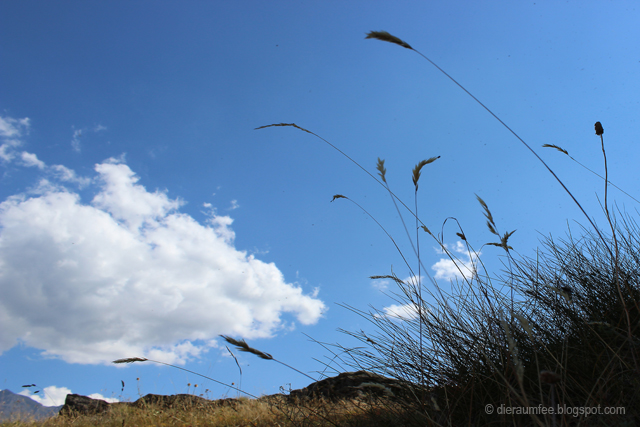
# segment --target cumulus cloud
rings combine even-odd
[[[451,245],[445,244],[445,246],[454,256],[454,260],[456,253],[460,254],[455,262],[447,257],[441,259],[431,267],[436,273],[434,277],[436,279],[450,280],[463,278],[470,279],[475,275],[476,269],[475,265],[478,258],[481,254],[480,252],[470,252],[467,248],[461,241],[457,241],[455,245]],[[436,248],[436,252],[442,254],[442,249]]]
[[[406,304],[393,304],[382,309],[380,313],[375,313],[373,316],[377,318],[385,317],[394,320],[403,321],[407,321],[418,318],[418,307],[412,303]],[[416,275],[403,279],[404,286],[409,289],[417,289],[418,281],[421,285],[425,276],[420,276],[420,281]],[[397,284],[388,279],[376,279],[373,286],[381,291],[383,291],[387,289],[390,283]]]
[[[137,183],[139,179],[128,166],[115,158],[95,166],[97,187],[91,203],[83,203],[79,195],[62,186],[42,180],[37,193],[12,195],[0,204],[0,353],[20,343],[43,350],[43,355],[62,359],[70,363],[99,364],[125,357],[140,356],[169,363],[181,364],[215,346],[219,333],[247,339],[270,337],[285,326],[284,314],[292,315],[302,324],[315,324],[327,308],[315,293],[305,294],[300,286],[287,282],[274,263],[266,263],[234,247],[235,232],[231,229],[232,218],[211,213],[204,225],[178,210],[185,202],[169,199],[163,191],[150,192]]]
[[[50,386],[44,388],[40,393],[34,394],[27,390],[22,391],[18,394],[28,397],[44,406],[59,406],[64,405],[65,401],[67,395],[72,393],[70,389],[63,387]],[[103,400],[110,403],[118,402],[119,400],[115,398],[107,398],[98,393],[94,393],[87,396],[94,399]]]

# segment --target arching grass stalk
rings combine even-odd
[[[441,241],[434,236],[429,229],[407,205],[390,189],[385,177],[386,170],[384,167],[384,160],[378,159],[377,169],[384,182],[379,180],[367,170],[345,153],[327,140],[313,132],[306,129],[294,123],[280,123],[261,126],[254,129],[257,130],[272,127],[286,126],[287,127],[293,127],[310,134],[323,141],[347,158],[387,190],[394,200],[394,205],[396,200],[402,204],[405,208],[417,221],[422,229],[433,237],[438,243],[445,254],[455,263],[459,271],[460,269],[455,261],[454,257]],[[416,249],[410,236],[408,235],[411,244],[415,254],[418,255]],[[343,198],[353,201],[345,196],[337,195],[341,197],[334,197],[332,201],[338,198]],[[461,271],[461,274],[466,280],[466,276]],[[401,220],[404,222],[402,215],[400,215]],[[438,155],[435,159],[440,158]],[[418,258],[419,263],[421,263],[420,259]],[[358,205],[361,209],[365,209]]]
[[[230,337],[223,335],[219,335],[224,339],[231,344],[237,347],[237,349],[243,352],[248,352],[258,356],[259,357],[266,360],[272,360],[281,364],[309,378],[315,383],[316,379],[297,369],[289,365],[274,358],[270,354],[262,352],[249,346],[245,340],[236,340]]]
[[[345,153],[330,142],[313,132],[299,126],[294,123],[281,123],[277,124],[273,124],[261,126],[254,129],[255,130],[278,126],[290,126],[299,129],[316,137],[325,142],[352,162],[361,169],[382,186],[391,194],[395,205],[395,199],[397,199],[422,225],[425,230],[430,233],[424,224],[419,219],[415,213],[397,196],[390,189],[385,177],[386,170],[384,167],[384,160],[378,159],[377,169],[383,181],[383,182],[380,181],[367,170]],[[405,226],[405,231],[406,231],[415,254],[417,257],[417,252]],[[404,221],[401,214],[400,217],[404,226]]]
[[[239,369],[240,375],[239,387],[241,388],[242,386],[242,370],[238,361],[235,355],[231,351],[228,346],[224,346],[226,347],[228,351],[234,359]],[[238,396],[239,398],[239,393]]]
[[[458,86],[496,119],[532,152],[535,156],[548,170],[570,196],[588,220],[599,236],[607,248],[613,258],[614,256],[610,248],[606,245],[606,241],[593,221],[570,191],[554,172],[534,150],[514,131],[486,106],[464,87],[435,63],[422,53],[412,47],[407,43],[385,31],[372,31],[367,34],[366,39],[376,39],[396,44],[413,51],[420,55],[434,66]]]
[[[568,151],[563,148],[553,144],[543,144],[542,147],[550,148],[554,148],[559,151],[563,153],[576,163],[608,183],[608,184],[613,186],[632,199],[638,203],[640,203],[640,201],[610,181],[608,181],[608,178],[603,177],[597,173],[581,163],[570,155],[569,155]],[[606,170],[606,165],[605,168]]]
[[[422,293],[421,262],[418,262],[418,276],[417,280],[418,294],[418,307],[419,329],[420,368],[421,378],[420,385],[423,390],[425,385],[424,380],[424,364],[423,341],[423,332],[422,328],[423,324],[422,308],[423,304]],[[416,243],[418,260],[420,259],[419,234],[419,228],[417,219],[418,215],[418,205],[417,201],[418,187],[418,183],[420,176],[421,170],[424,166],[433,162],[438,158],[433,157],[427,160],[424,160],[418,163],[413,170],[413,181],[415,189],[414,196],[416,219]]]
[[[247,344],[245,340],[237,340],[224,335],[219,335],[227,342],[235,346],[241,351],[253,354],[265,360],[272,360],[281,364],[309,378],[315,383],[316,379],[289,365],[276,359],[271,355],[251,347]],[[135,357],[131,358],[119,359],[111,362],[117,364],[139,362],[143,362],[148,361],[173,367],[202,377],[231,388],[255,398],[257,397],[238,388],[219,381],[195,372],[170,364],[145,358]],[[243,373],[233,353],[229,350],[239,367],[241,374]]]
[[[271,355],[251,347],[247,344],[245,340],[236,340],[230,337],[223,335],[219,335],[224,339],[231,344],[235,346],[241,351],[253,354],[265,360],[272,360],[277,362],[309,378],[315,383],[316,379],[293,367],[276,359]],[[257,399],[258,397],[242,390],[232,385],[227,384],[196,372],[167,363],[140,357],[131,357],[133,358],[119,359],[114,361],[111,363],[119,364],[126,363],[143,362],[147,361],[165,365],[179,369],[199,376],[236,390],[244,394]],[[338,426],[321,413],[311,408],[306,408],[309,410],[315,415],[327,421],[328,423],[337,427]]]
[[[611,219],[608,208],[608,171],[606,153],[603,138],[604,130],[602,125],[599,121],[594,124],[596,135],[600,136],[605,168],[605,211],[612,233],[612,237],[614,241],[615,249],[614,279],[626,317],[628,337],[629,341],[632,342],[633,336],[631,329],[631,321],[619,281],[619,247],[616,234],[616,231]],[[635,358],[635,354],[632,353],[637,370],[638,367],[637,362]]]
[[[190,370],[177,366],[163,362],[158,361],[145,358],[135,357],[127,358],[114,360],[112,363],[117,364],[140,362],[145,362],[147,361],[155,363],[161,364],[185,371],[199,376],[236,390],[254,398],[258,397],[251,394],[231,385],[227,384],[206,376]]]

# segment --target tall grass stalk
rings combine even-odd
[[[578,201],[555,173],[533,149],[514,131],[494,113],[463,86],[441,68],[437,64],[420,52],[412,47],[407,43],[392,35],[385,31],[372,31],[367,34],[367,39],[371,38],[396,44],[411,50],[423,57],[465,92],[489,113],[520,141],[546,168],[554,177],[576,204],[591,224],[604,243],[605,241],[599,230]]]

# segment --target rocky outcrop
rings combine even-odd
[[[418,392],[419,387],[409,383],[386,377],[373,373],[365,371],[358,371],[356,372],[348,372],[342,373],[337,376],[324,379],[311,384],[305,388],[291,391],[289,395],[290,400],[309,398],[325,398],[333,401],[345,399],[360,399],[368,396],[402,400],[415,398],[413,394]]]
[[[227,406],[235,407],[240,401],[232,398],[215,400],[209,400],[196,396],[187,394],[169,395],[162,395],[148,394],[140,398],[134,402],[120,402],[112,403],[75,394],[66,395],[65,404],[60,410],[59,415],[63,416],[72,417],[82,415],[93,415],[108,412],[111,408],[119,406],[128,406],[142,409],[148,406],[153,406],[160,409],[181,408],[195,409],[199,408],[203,409]]]
[[[59,415],[64,416],[87,415],[92,415],[101,413],[107,411],[109,407],[109,403],[105,401],[91,398],[76,394],[68,394],[65,400],[65,404],[60,410]]]
[[[290,391],[289,395],[272,395],[259,398],[261,400],[284,397],[289,403],[305,399],[322,398],[334,401],[345,399],[360,399],[368,397],[378,397],[403,400],[414,399],[419,387],[408,383],[364,371],[347,372],[315,382],[304,388]],[[187,394],[169,395],[171,396],[149,394],[133,402],[126,402],[110,403],[75,394],[70,394],[66,396],[65,404],[60,411],[61,416],[93,415],[109,411],[113,407],[123,405],[141,408],[151,405],[165,409],[174,408],[205,409],[226,406],[236,407],[241,401],[233,398],[210,400]]]

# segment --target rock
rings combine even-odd
[[[64,406],[60,410],[59,415],[70,417],[81,415],[92,415],[104,412],[109,408],[109,405],[106,401],[94,399],[85,396],[74,394],[68,394],[66,397]]]
[[[405,400],[415,398],[411,389],[413,389],[415,393],[420,387],[409,383],[364,371],[358,371],[356,372],[348,372],[342,373],[337,376],[324,379],[311,384],[305,388],[291,391],[289,395],[289,400],[305,398],[316,398],[323,397],[333,401],[344,399],[358,399],[366,396]]]
[[[150,405],[162,409],[178,408],[203,409],[227,406],[235,408],[241,401],[231,398],[215,400],[209,400],[197,396],[185,394],[172,395],[168,396],[164,395],[147,394],[134,402],[120,402],[112,403],[75,394],[70,394],[66,396],[65,404],[60,410],[59,415],[63,416],[72,417],[83,415],[93,415],[106,412],[114,407],[121,406],[128,406],[143,409]]]

